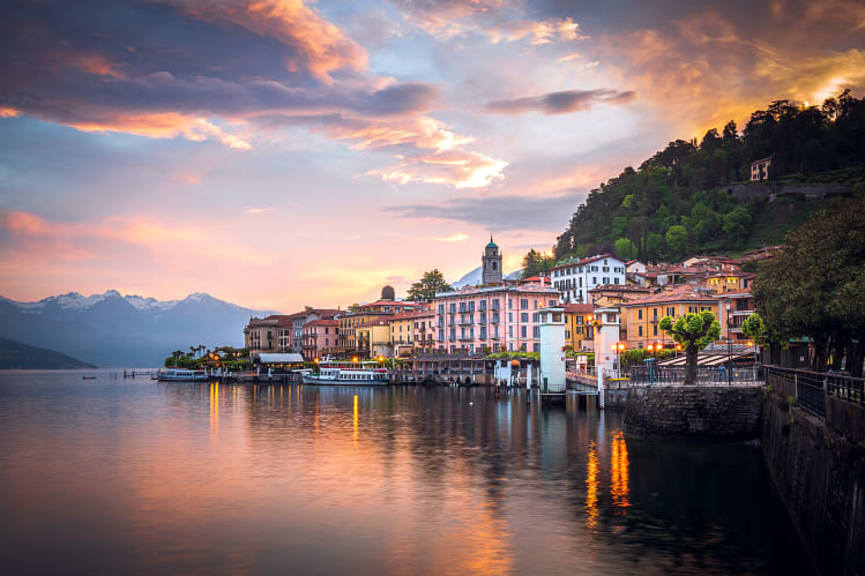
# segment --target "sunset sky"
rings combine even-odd
[[[860,97],[865,80],[865,2],[758,2],[751,1],[567,2],[437,1],[339,2],[199,0],[10,2],[0,6],[0,296],[31,301],[62,292],[120,291],[171,300],[199,291],[246,306],[289,312],[305,304],[329,307],[372,299],[386,282],[402,293],[424,271],[438,266],[451,281],[480,264],[482,247],[493,233],[510,271],[529,248],[549,249],[588,190],[678,138],[691,138],[735,118],[741,128],[749,112],[781,97],[815,104],[849,86]]]

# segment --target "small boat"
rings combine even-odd
[[[82,376],[82,379],[85,380],[95,380],[96,378],[96,376]]]
[[[159,381],[188,382],[201,382],[209,380],[205,370],[180,369],[175,368],[168,368],[157,371],[156,378]]]
[[[379,386],[389,384],[390,378],[387,370],[383,368],[373,368],[321,367],[318,373],[302,374],[302,380],[304,384],[339,386]]]

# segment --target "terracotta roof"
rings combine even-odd
[[[594,308],[592,304],[584,304],[579,303],[575,304],[565,304],[564,309],[565,313],[576,314],[588,314],[592,313]]]
[[[686,284],[677,285],[673,288],[623,303],[622,307],[630,307],[656,303],[689,301],[710,302],[714,303],[715,299],[715,294],[711,294],[704,291],[697,290],[694,286]]]
[[[419,318],[427,317],[431,317],[435,315],[434,310],[418,310],[420,311],[407,312],[393,315],[390,319],[394,321],[399,320],[409,320]]]
[[[719,298],[727,297],[728,296],[735,297],[739,296],[748,297],[752,295],[750,287],[745,289],[733,290],[724,292],[714,295],[714,297]]]
[[[417,307],[421,305],[417,302],[409,301],[385,300],[378,300],[373,302],[361,305],[360,308],[375,306],[382,306],[405,307]]]
[[[338,321],[331,319],[321,319],[309,322],[304,325],[310,327],[323,326],[338,326]]]
[[[589,290],[589,293],[602,291],[613,292],[644,292],[648,293],[652,290],[648,287],[635,285],[619,284],[605,284],[596,287]]]

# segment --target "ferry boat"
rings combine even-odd
[[[380,368],[328,367],[322,366],[318,373],[308,373],[302,374],[302,380],[304,384],[340,386],[372,386],[387,385],[390,380],[388,372],[385,368]]]
[[[199,370],[172,368],[165,368],[157,371],[156,378],[159,381],[192,382],[201,382],[209,380],[205,370]]]

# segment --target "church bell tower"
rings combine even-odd
[[[502,257],[499,248],[494,242],[491,235],[490,242],[486,245],[482,259],[482,284],[498,284],[502,282]]]

